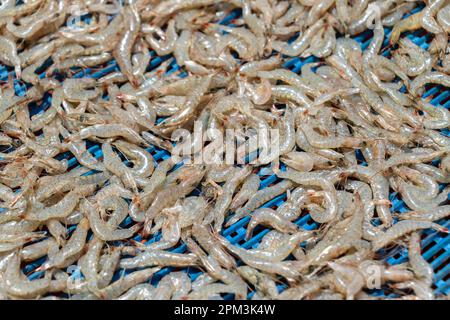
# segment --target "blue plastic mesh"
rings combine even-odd
[[[450,235],[439,233],[427,229],[423,233],[422,248],[424,258],[430,262],[435,272],[434,287],[436,294],[443,294],[448,295],[450,291]],[[257,247],[261,239],[270,230],[259,227],[255,230],[251,239],[245,240],[246,226],[250,218],[246,217],[229,227],[222,230],[222,234],[232,243],[246,249]],[[112,72],[119,70],[117,63],[113,60],[97,68],[75,69],[72,78],[91,77],[97,79]],[[450,108],[450,91],[440,86],[430,86],[422,97],[432,97],[431,101],[433,105],[446,108]],[[387,253],[386,262],[392,265],[407,262],[407,248],[398,246]],[[305,58],[286,58],[283,66],[299,74],[304,64],[321,60],[313,57]],[[414,32],[409,32],[404,35],[421,47],[427,50],[432,37],[421,29]],[[40,278],[44,273],[35,270],[45,261],[45,257],[23,267],[23,271],[31,279]],[[29,104],[30,114],[33,115],[44,111],[50,106],[51,94],[46,94],[39,105],[35,103]],[[393,212],[402,212],[409,211],[403,202],[394,191],[390,196]],[[300,227],[310,230],[315,229],[320,226],[312,220],[308,214],[304,214],[296,222]],[[156,164],[171,156],[165,151],[154,146],[147,149],[153,156]],[[372,37],[372,31],[368,30],[353,38],[361,45],[363,50],[368,46]],[[155,52],[151,52],[151,59],[147,70],[154,69],[171,56],[158,57]],[[281,205],[286,199],[286,194],[282,194],[262,206],[275,208]],[[280,180],[275,176],[266,176],[260,173],[262,189]],[[0,65],[0,81],[7,81],[9,76],[14,74],[12,68]],[[171,272],[174,268],[164,268],[152,277],[151,283],[156,284],[165,275]],[[23,95],[30,86],[15,79],[14,84],[17,95]],[[234,19],[240,18],[240,10],[235,10],[219,23],[231,25]],[[97,159],[102,157],[101,149],[98,144],[88,142],[89,150]],[[58,155],[58,159],[66,158],[69,162],[69,170],[78,166],[76,159],[69,153]],[[385,37],[384,47],[382,51],[384,56],[389,56],[391,48],[387,46],[391,28],[385,28]],[[201,274],[200,270],[193,268],[183,268],[193,280]],[[370,292],[370,294],[378,296],[396,296],[382,289]],[[180,69],[174,59],[168,69],[168,74]],[[186,247],[183,243],[172,249],[172,251],[181,253],[186,251]],[[156,234],[145,243],[151,243],[159,240],[161,234]],[[438,222],[444,226],[450,227],[450,219],[446,219]],[[364,159],[358,149],[356,153],[359,160],[364,164]],[[133,223],[128,217],[121,226],[127,226]],[[72,273],[72,277],[83,277],[79,270]],[[450,136],[450,132],[447,128],[442,131],[445,135]],[[420,6],[405,16],[420,11]],[[122,275],[125,271],[119,269],[116,278]],[[280,292],[286,286],[279,284]],[[226,295],[225,299],[232,299],[232,295]],[[73,231],[76,226],[71,226],[68,231]],[[140,236],[136,236],[134,240],[141,241]],[[187,74],[181,70],[180,77]],[[44,71],[39,77],[45,77]]]

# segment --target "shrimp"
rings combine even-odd
[[[445,5],[444,3],[444,7],[440,9],[437,13],[437,14],[436,18],[439,25],[444,31],[448,33],[450,30],[450,18],[449,20],[450,12],[450,6],[449,4]]]
[[[256,193],[260,186],[260,178],[255,174],[251,174],[244,182],[241,187],[239,191],[234,197],[230,205],[230,210],[234,211],[240,207],[247,201]]]
[[[118,44],[113,51],[114,58],[115,58],[122,72],[128,79],[133,86],[136,87],[139,85],[139,81],[133,73],[132,71],[131,56],[131,51],[134,43],[138,35],[140,29],[141,19],[137,8],[135,4],[130,4],[124,8],[122,12],[124,24],[126,28],[121,37]]]
[[[163,56],[172,53],[174,49],[178,36],[176,32],[175,25],[175,20],[169,20],[167,27],[166,34],[160,34],[161,40],[157,41],[153,36],[151,32],[145,36],[145,40],[149,43],[150,47],[160,56]]]
[[[195,266],[198,264],[197,257],[192,254],[186,254],[174,253],[165,251],[157,250],[152,250],[150,251],[145,251],[132,258],[126,258],[121,260],[119,264],[120,267],[126,269],[132,269],[140,267],[161,266],[169,266],[180,267]]]
[[[390,37],[390,44],[396,44],[401,34],[402,33],[406,31],[412,30],[416,30],[422,27],[422,20],[424,16],[424,12],[423,10],[410,16],[402,20],[395,24]]]
[[[253,214],[247,227],[246,234],[246,239],[249,239],[251,237],[253,230],[257,225],[262,224],[268,225],[272,227],[276,230],[286,233],[294,233],[298,230],[298,226],[288,220],[280,214],[274,210],[269,208],[260,208],[262,209],[255,210]]]
[[[248,166],[244,166],[241,170],[236,171],[226,182],[221,190],[221,193],[216,201],[216,203],[212,212],[210,215],[214,221],[215,230],[220,230],[225,219],[226,213],[232,201],[232,197],[235,191],[238,186],[251,172],[252,167]],[[209,221],[203,221],[203,224],[207,224]]]
[[[436,0],[434,1],[430,1],[430,2],[423,10],[422,9],[423,13],[421,24],[423,28],[432,33],[437,34],[442,32],[442,30],[438,23],[436,21],[434,17],[439,10],[440,12],[440,8],[446,4],[446,0]]]
[[[323,189],[324,193],[323,197],[327,203],[327,211],[318,214],[316,213],[312,213],[313,219],[318,222],[328,222],[333,219],[334,219],[337,214],[337,197],[336,190],[333,184],[335,178],[333,179],[333,173],[324,176],[317,172],[311,173],[297,172],[289,168],[284,172],[281,171],[276,175],[281,178],[286,178],[291,180],[298,184],[303,185],[310,185],[317,186]],[[339,179],[343,173],[337,171],[334,175]]]
[[[154,274],[160,270],[158,266],[157,268],[150,268],[133,272],[119,279],[113,283],[106,287],[100,290],[96,293],[99,298],[107,300],[115,299],[131,288],[147,280]]]
[[[443,227],[436,223],[426,221],[412,220],[402,220],[395,224],[390,228],[383,234],[377,238],[372,242],[372,250],[376,251],[384,247],[394,241],[398,238],[417,230],[426,229],[432,228],[440,232],[448,233],[448,229]]]
[[[265,272],[271,274],[277,274],[282,276],[288,279],[294,279],[299,276],[299,272],[292,268],[287,264],[283,262],[272,262],[258,258],[248,254],[247,251],[231,244],[226,239],[219,235],[216,236],[220,243],[224,246],[234,255],[238,257],[247,265],[251,267]]]
[[[270,187],[262,189],[255,193],[249,200],[244,207],[239,208],[233,216],[226,222],[225,226],[229,226],[233,224],[244,217],[249,215],[254,210],[270,200],[282,194],[287,190],[293,186],[292,181],[284,180]]]
[[[417,96],[421,94],[423,90],[422,89],[422,88],[425,84],[430,83],[440,84],[447,87],[450,87],[450,76],[447,75],[443,73],[435,71],[431,71],[426,73],[421,74],[418,76],[412,81],[411,80],[410,89],[410,93],[415,96]]]
[[[433,269],[427,261],[422,257],[421,252],[421,248],[420,235],[417,231],[411,234],[409,242],[408,251],[409,262],[416,276],[421,279],[427,284],[431,285],[433,281],[434,273]]]
[[[150,234],[151,230],[152,221],[165,207],[173,205],[178,199],[178,198],[183,197],[191,192],[195,187],[198,182],[203,178],[204,172],[201,168],[196,168],[194,167],[191,171],[192,175],[188,178],[180,183],[181,184],[171,185],[170,187],[158,192],[152,204],[145,213],[144,230],[145,234]]]
[[[429,221],[436,221],[447,217],[450,216],[450,206],[448,205],[444,205],[436,207],[430,210],[424,210],[420,209],[417,211],[411,211],[402,213],[400,216],[401,219],[406,219]]]
[[[132,170],[135,175],[145,178],[152,174],[154,167],[154,161],[152,156],[147,151],[125,141],[119,140],[113,143],[119,150],[121,152],[131,158],[132,158],[133,166]]]
[[[214,258],[215,258],[220,265],[227,269],[231,269],[236,267],[236,263],[232,257],[222,248],[220,247],[210,231],[209,231],[207,227],[202,225],[198,225],[194,224],[192,228],[192,234],[202,247]]]
[[[75,261],[81,256],[86,240],[87,234],[89,230],[89,222],[87,218],[83,218],[78,225],[76,229],[70,238],[64,246],[57,252],[53,253],[49,255],[49,259],[42,265],[42,269],[45,270],[56,267],[61,268],[65,267],[69,265],[75,260]]]
[[[47,207],[35,212],[31,212],[27,214],[25,218],[29,220],[46,221],[52,219],[59,219],[64,218],[71,214],[78,204],[80,199],[87,196],[91,194],[95,191],[95,186],[90,185],[78,188],[77,188],[70,192],[60,201],[51,207]]]
[[[17,52],[17,48],[15,42],[8,38],[3,36],[0,36],[0,61],[5,64],[14,66],[15,73],[17,78],[21,78],[21,60]]]
[[[300,36],[296,40],[290,44],[285,43],[277,40],[272,42],[273,49],[283,54],[290,56],[298,56],[302,54],[307,48],[310,44],[310,42],[314,34],[315,34],[322,28],[324,24],[323,19],[320,19],[315,22]]]
[[[130,142],[137,144],[145,144],[145,142],[141,136],[134,130],[129,128],[122,124],[99,124],[91,126],[82,129],[77,133],[72,135],[67,139],[70,141],[77,141],[83,139],[87,139],[95,137],[106,138],[122,137]]]
[[[4,286],[6,293],[14,297],[19,297],[23,299],[29,298],[33,298],[46,293],[49,288],[51,281],[51,274],[47,272],[43,278],[37,279],[32,281],[28,280],[22,272],[20,268],[20,263],[21,259],[19,254],[15,253],[9,259],[4,275]]]
[[[93,232],[98,238],[104,241],[112,241],[126,239],[131,237],[142,227],[137,224],[127,229],[117,229],[115,225],[110,225],[102,220],[98,212],[93,204],[91,204],[89,200],[83,200],[80,205],[82,210],[88,218],[90,224]]]
[[[393,52],[393,58],[396,64],[409,76],[414,77],[431,70],[432,63],[432,59],[429,53],[413,43],[412,41],[407,38],[403,38],[398,41],[399,49]]]

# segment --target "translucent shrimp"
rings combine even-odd
[[[407,38],[401,38],[398,42],[400,48],[393,52],[393,58],[395,62],[401,69],[405,71],[408,76],[414,77],[431,70],[432,59],[429,53],[415,44]]]
[[[145,150],[125,141],[119,140],[113,143],[119,150],[121,152],[132,159],[133,165],[132,171],[133,171],[135,175],[145,178],[152,174],[154,167],[154,162],[153,158],[150,153]]]
[[[438,23],[436,22],[435,17],[436,13],[440,10],[440,8],[446,4],[446,0],[437,0],[433,1],[430,1],[428,5],[422,10],[423,14],[421,24],[423,28],[432,33],[437,34],[441,32],[442,32],[442,30]]]
[[[44,208],[35,212],[29,212],[25,218],[29,220],[46,221],[52,219],[61,219],[66,217],[71,214],[78,204],[80,199],[87,196],[91,194],[95,191],[96,187],[91,185],[92,186],[87,186],[77,188],[70,192],[60,201],[52,206]]]
[[[132,269],[140,267],[159,266],[166,266],[181,267],[196,266],[198,263],[197,257],[192,254],[185,254],[175,253],[157,250],[153,250],[149,251],[145,251],[132,258],[126,258],[121,260],[119,264],[121,268],[128,269]]]
[[[141,283],[150,279],[152,275],[160,270],[160,268],[150,268],[133,272],[127,275],[122,277],[116,281],[104,288],[98,291],[97,295],[102,299],[108,300],[115,299],[131,288]]]
[[[159,56],[163,56],[172,53],[174,49],[178,36],[175,29],[175,20],[170,20],[167,25],[167,28],[165,34],[159,34],[161,38],[161,41],[156,40],[152,33],[146,34],[145,39],[150,45],[150,46]]]
[[[402,220],[395,224],[390,228],[382,235],[374,240],[372,243],[372,250],[376,251],[388,245],[394,241],[398,238],[415,231],[423,229],[427,229],[431,228],[435,230],[441,232],[448,233],[448,229],[443,227],[436,223],[426,221],[410,220]]]
[[[251,172],[251,166],[246,166],[241,169],[235,172],[235,174],[228,179],[221,190],[221,193],[216,201],[214,208],[210,216],[214,219],[214,226],[215,230],[220,230],[225,219],[226,213],[232,201],[233,194],[238,186]],[[207,221],[203,221],[203,224],[207,224]]]
[[[423,194],[412,186],[402,181],[399,181],[399,186],[398,187],[403,199],[409,208],[416,210],[430,210],[439,206],[443,201],[447,200],[448,194],[450,187],[448,187],[439,194],[433,197],[427,199],[427,196],[423,197]]]
[[[157,287],[154,291],[152,297],[153,300],[167,300],[171,299],[175,300],[182,299],[191,291],[191,281],[189,277],[186,273],[182,272],[172,272],[162,278],[159,282]]]
[[[244,182],[241,187],[239,191],[234,197],[230,205],[230,210],[234,211],[240,207],[256,193],[260,186],[260,178],[255,174],[251,174]]]
[[[133,70],[131,60],[131,51],[134,43],[138,35],[140,29],[141,19],[137,8],[135,4],[130,4],[124,8],[122,12],[125,29],[120,39],[118,44],[113,51],[113,54],[122,72],[128,79],[133,86],[136,87],[139,85],[139,81],[133,73]]]
[[[61,268],[65,267],[69,265],[75,260],[75,261],[81,256],[84,246],[86,242],[86,238],[89,230],[89,222],[87,218],[83,218],[80,222],[70,238],[67,242],[59,251],[49,255],[49,259],[42,266],[43,270],[46,270],[50,268]]]
[[[98,283],[99,261],[101,253],[102,248],[104,244],[103,241],[99,240],[99,239],[95,237],[88,243],[88,249],[85,255],[79,259],[79,264],[82,272],[87,281],[87,285],[90,291],[95,292],[99,289]]]
[[[34,261],[40,258],[46,256],[51,250],[55,251],[56,247],[57,247],[57,243],[53,238],[49,237],[49,238],[43,240],[26,246],[20,251],[20,254],[23,261],[28,262]]]
[[[267,297],[274,300],[278,295],[278,291],[275,280],[267,274],[260,272],[255,269],[248,266],[241,266],[237,268],[237,272],[246,280],[254,286],[255,286],[258,291],[263,297]]]
[[[430,83],[440,84],[444,86],[449,87],[450,85],[450,76],[447,75],[443,73],[435,71],[431,71],[426,73],[421,74],[418,76],[412,81],[411,80],[410,88],[410,92],[415,96],[422,94],[423,90],[422,88],[425,84]]]
[[[326,175],[324,175],[319,172],[310,173],[298,172],[288,168],[285,172],[281,171],[277,173],[277,177],[289,179],[292,181],[301,185],[310,185],[319,187],[324,190],[323,196],[326,203],[327,208],[326,212],[314,213],[316,212],[311,213],[313,219],[318,222],[328,222],[336,217],[338,208],[337,205],[337,197],[336,190],[333,184],[337,178],[333,178],[333,173]],[[336,172],[334,175],[339,179],[343,173]]]
[[[263,204],[285,192],[294,185],[292,182],[287,180],[284,180],[274,185],[260,190],[253,195],[245,205],[245,206],[237,210],[234,216],[226,222],[225,226],[229,226],[233,224],[244,217],[250,215],[251,212]]]
[[[258,258],[248,254],[247,251],[231,244],[226,239],[219,235],[216,235],[221,244],[225,246],[230,252],[238,257],[247,265],[251,267],[265,272],[271,274],[277,274],[282,276],[288,279],[294,279],[299,276],[298,271],[291,267],[287,264],[283,262],[272,262]]]
[[[240,76],[249,77],[254,77],[262,71],[268,71],[273,70],[273,69],[281,64],[281,56],[277,55],[264,60],[248,62],[242,65],[239,69],[239,74]]]
[[[117,226],[113,226],[109,225],[104,221],[101,218],[98,212],[93,204],[91,204],[89,200],[83,200],[80,205],[82,210],[88,218],[93,232],[98,238],[104,241],[112,241],[126,239],[131,237],[142,227],[138,225],[134,225],[127,229],[117,229]]]
[[[192,234],[202,247],[214,258],[215,258],[220,265],[227,269],[231,269],[236,267],[236,263],[234,259],[219,245],[213,235],[206,226],[194,224],[192,228]]]
[[[444,31],[448,33],[450,30],[450,5],[448,4],[447,4],[437,12],[437,14],[436,18],[439,25]]]
[[[150,234],[153,220],[163,209],[174,204],[181,197],[185,196],[194,190],[196,185],[202,178],[204,174],[203,168],[194,167],[191,171],[191,176],[187,178],[179,184],[169,185],[171,186],[158,192],[153,202],[150,206],[145,213],[144,229],[144,233]]]
[[[423,9],[422,11],[419,12],[412,15],[411,15],[395,24],[390,37],[390,43],[393,44],[397,43],[398,40],[401,34],[402,33],[406,31],[412,30],[416,30],[422,27],[422,21],[424,13]]]
[[[15,73],[17,78],[21,78],[21,61],[17,52],[17,48],[15,42],[8,38],[3,36],[0,36],[0,61],[5,64],[14,66]]]
[[[411,234],[409,242],[408,251],[409,263],[410,263],[415,275],[420,279],[421,279],[426,283],[430,285],[432,284],[434,276],[434,271],[430,264],[424,259],[421,253],[421,246],[420,235],[417,231]]]
[[[23,299],[29,298],[33,298],[43,294],[47,292],[49,288],[51,280],[50,277],[51,277],[50,273],[46,273],[44,278],[37,279],[33,281],[28,280],[22,272],[20,268],[20,263],[21,259],[19,254],[15,253],[12,257],[9,258],[6,269],[4,275],[4,287],[7,293],[8,294],[14,297],[19,297]]]
[[[302,54],[307,48],[310,44],[310,42],[314,34],[315,34],[323,27],[324,23],[322,19],[319,19],[293,42],[289,44],[277,40],[272,42],[273,49],[283,54],[290,56],[298,56]]]
[[[71,141],[76,141],[82,139],[87,139],[95,137],[103,138],[107,138],[122,137],[127,140],[133,143],[138,144],[145,144],[145,142],[142,138],[138,133],[122,124],[98,124],[81,129],[78,133],[71,135],[68,140]]]
[[[247,227],[246,234],[246,239],[250,238],[254,229],[257,225],[262,224],[272,227],[276,230],[286,233],[294,233],[298,230],[298,226],[288,220],[278,212],[272,209],[268,208],[260,208],[262,209],[255,210],[251,217],[251,218]]]

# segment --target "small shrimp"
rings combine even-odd
[[[446,87],[450,87],[450,76],[447,75],[443,73],[435,71],[432,71],[418,75],[412,82],[411,80],[410,89],[410,93],[415,96],[421,95],[423,91],[422,87],[429,83],[440,84]]]
[[[262,71],[268,71],[272,70],[276,67],[278,67],[281,63],[281,59],[280,55],[277,55],[264,60],[248,62],[242,65],[239,69],[239,75],[243,77],[255,77]]]
[[[165,208],[174,205],[178,199],[185,196],[194,190],[198,182],[203,178],[204,172],[203,168],[194,167],[190,171],[191,175],[179,184],[173,184],[169,187],[162,190],[157,193],[153,202],[150,206],[145,213],[144,230],[144,234],[150,234],[153,219]]]
[[[211,233],[206,226],[194,224],[192,228],[192,234],[202,247],[214,258],[215,258],[220,265],[227,269],[231,269],[236,267],[236,263],[234,259],[219,245]]]
[[[21,261],[20,254],[16,253],[11,257],[10,257],[7,263],[7,267],[4,273],[4,288],[8,294],[14,297],[19,297],[23,299],[36,297],[45,293],[48,291],[51,281],[51,274],[46,272],[45,277],[31,281],[22,273],[20,266],[20,259]]]
[[[274,185],[263,189],[262,189],[255,193],[249,200],[244,207],[238,209],[234,215],[226,222],[225,226],[228,227],[244,217],[249,215],[254,210],[270,200],[282,194],[287,190],[293,186],[292,182],[288,180],[284,180]]]
[[[255,227],[260,224],[268,225],[278,231],[286,233],[294,233],[298,230],[298,226],[288,220],[278,212],[272,209],[268,208],[260,208],[262,209],[255,210],[248,224],[246,232],[246,239],[250,238]]]
[[[139,267],[162,266],[184,267],[195,266],[198,264],[198,260],[196,256],[192,254],[186,254],[176,253],[158,250],[153,250],[149,251],[145,251],[132,258],[126,258],[121,260],[119,264],[120,268],[129,269],[134,269]]]
[[[70,101],[79,102],[96,98],[100,94],[99,88],[95,87],[96,80],[92,78],[83,78],[81,79],[66,79],[63,84],[63,91],[64,97]],[[94,90],[85,90],[90,87],[94,87]]]
[[[88,200],[83,200],[80,205],[82,210],[85,214],[89,221],[93,232],[98,238],[104,241],[114,241],[118,240],[127,239],[133,236],[141,227],[141,226],[137,224],[127,229],[116,229],[117,226],[111,225],[102,220],[95,206]]]
[[[159,34],[161,41],[156,40],[151,32],[145,35],[145,39],[149,44],[152,49],[160,56],[163,56],[172,53],[174,49],[178,36],[176,32],[175,25],[175,20],[170,20],[167,25],[166,34]]]
[[[95,191],[96,187],[91,185],[83,186],[84,187],[77,188],[65,195],[63,199],[57,203],[52,206],[44,208],[35,212],[28,212],[25,218],[28,220],[46,221],[52,219],[61,219],[66,217],[71,214],[78,204],[79,200],[84,197],[88,196]]]
[[[72,135],[67,139],[70,141],[74,141],[96,137],[105,138],[109,138],[122,137],[130,142],[137,144],[137,145],[146,143],[141,136],[134,130],[129,128],[122,124],[117,124],[99,124],[91,126],[82,129],[77,133]]]
[[[437,21],[439,25],[445,32],[449,33],[450,31],[450,4],[447,4],[446,6],[440,9],[437,13]]]
[[[441,232],[448,233],[448,229],[441,226],[439,224],[427,221],[409,220],[402,220],[395,224],[384,233],[373,241],[372,242],[372,250],[376,251],[382,248],[396,240],[396,239],[414,231],[422,229],[427,229],[431,228],[437,231]]]
[[[139,85],[139,81],[133,73],[132,70],[133,70],[131,60],[131,53],[133,45],[138,35],[140,28],[141,20],[140,15],[137,8],[135,4],[131,4],[126,6],[122,12],[125,29],[117,45],[113,51],[113,55],[117,62],[119,66],[121,71],[128,79],[133,86],[136,87]]]
[[[419,280],[409,280],[411,281],[407,281],[400,283],[393,284],[392,287],[396,289],[412,289],[419,299],[424,300],[434,300],[434,294],[432,289],[428,284],[423,281]]]
[[[424,13],[423,9],[422,11],[419,12],[412,15],[411,15],[395,24],[390,37],[390,44],[392,45],[396,43],[400,37],[401,33],[405,32],[406,31],[411,31],[416,30],[422,27],[422,21]]]
[[[10,39],[3,36],[0,36],[0,61],[5,64],[14,66],[15,73],[17,78],[21,78],[21,61],[17,52],[17,48],[15,42]]]
[[[152,295],[152,300],[168,300],[170,299],[177,300],[181,299],[187,295],[191,290],[191,281],[188,275],[184,272],[173,272],[163,277],[158,283],[158,286],[154,291]]]
[[[150,279],[152,275],[159,271],[162,268],[156,267],[158,268],[150,268],[133,272],[119,279],[113,283],[104,288],[100,290],[96,293],[101,299],[108,300],[116,299],[125,292],[139,284]]]
[[[440,26],[436,21],[434,17],[438,11],[440,11],[441,7],[445,5],[448,2],[445,0],[436,0],[432,1],[429,1],[429,4],[422,10],[423,12],[421,24],[423,28],[431,33],[438,34],[442,32],[442,28]]]
[[[216,236],[220,243],[227,248],[230,252],[238,257],[247,265],[251,267],[265,272],[271,274],[277,274],[282,276],[288,279],[294,279],[299,276],[298,271],[293,268],[288,264],[284,262],[272,262],[258,258],[248,254],[247,250],[243,249],[231,244],[228,240],[221,236],[216,233]]]
[[[274,300],[278,295],[278,291],[275,280],[270,276],[264,273],[260,272],[255,269],[248,266],[241,266],[237,268],[237,272],[246,280],[254,286],[263,297],[267,297]]]
[[[409,263],[410,263],[415,275],[420,279],[421,279],[426,283],[430,285],[432,284],[434,276],[434,272],[431,266],[423,257],[421,253],[421,242],[420,235],[417,231],[411,234],[409,242],[408,251]]]
[[[338,208],[337,203],[337,197],[336,190],[334,186],[335,180],[339,180],[343,176],[342,172],[328,173],[324,175],[319,172],[300,172],[287,168],[286,172],[281,171],[277,173],[277,177],[288,179],[300,185],[310,185],[322,188],[324,192],[323,196],[326,203],[327,211],[318,213],[314,212],[311,213],[312,218],[319,223],[328,222],[336,217]]]
[[[302,54],[307,48],[310,44],[312,37],[323,27],[324,23],[323,19],[320,19],[315,22],[303,33],[293,42],[290,44],[283,42],[277,40],[272,42],[273,49],[283,54],[290,56],[298,56]]]
[[[20,254],[23,261],[28,262],[34,261],[42,257],[46,256],[49,252],[53,250],[54,251],[57,246],[57,243],[54,238],[50,237],[48,238],[43,240],[26,246],[20,251]]]
[[[112,144],[117,147],[120,152],[131,158],[131,162],[133,162],[133,166],[132,170],[135,175],[145,178],[152,174],[154,167],[154,161],[152,156],[147,151],[125,141],[117,140]]]
[[[221,190],[221,193],[217,199],[213,210],[210,216],[214,221],[214,227],[216,231],[222,230],[222,225],[225,219],[226,213],[232,201],[233,195],[236,189],[244,180],[251,172],[252,168],[251,166],[246,166],[241,169],[237,171],[235,171],[234,175],[229,178],[226,182]],[[206,224],[209,222],[204,220],[202,224]]]
[[[427,221],[436,221],[447,217],[450,216],[450,205],[442,205],[444,206],[439,206],[430,210],[422,210],[405,212],[399,215],[400,218],[408,220],[409,219]]]
[[[103,160],[103,164],[107,170],[119,177],[126,187],[133,191],[136,195],[138,192],[137,185],[135,177],[132,170],[123,163],[118,155],[113,151],[112,146],[108,143],[103,143],[102,146]]]
[[[240,207],[247,201],[256,193],[260,186],[260,178],[255,174],[251,174],[244,182],[241,187],[239,191],[235,196],[232,201],[230,205],[230,211],[234,211]]]
[[[64,246],[57,252],[49,254],[49,259],[43,264],[41,268],[45,270],[52,268],[61,268],[65,267],[69,265],[74,261],[78,260],[82,253],[82,251],[86,242],[86,238],[89,230],[89,222],[87,218],[83,218],[80,222],[70,238]]]

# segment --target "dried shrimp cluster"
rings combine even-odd
[[[0,61],[10,73],[0,90],[0,299],[225,299],[370,299],[374,287],[403,299],[434,299],[433,268],[421,255],[421,230],[432,229],[444,233],[449,232],[442,223],[450,214],[449,194],[450,164],[449,111],[422,94],[433,85],[448,92],[450,84],[450,2],[446,0],[413,1],[389,0],[286,0],[133,0],[29,0],[25,1],[5,0],[0,3]],[[204,137],[186,142],[174,134],[182,129],[192,133],[196,124],[204,132],[224,133],[231,128],[239,137],[232,163],[190,163],[173,155],[176,146],[198,146],[213,159],[220,159],[222,149]],[[278,148],[267,159],[248,160],[261,149],[252,141],[268,130],[280,132]],[[390,266],[384,259],[394,246],[407,247],[409,259],[404,263]],[[404,35],[421,29],[429,41],[420,47]],[[297,72],[287,69],[292,57],[308,58]],[[354,38],[365,32],[372,37],[364,51]],[[391,206],[392,193],[406,204],[402,210]],[[241,228],[247,230],[241,238],[230,233]],[[167,157],[156,157],[155,150],[166,150]],[[285,195],[287,199],[277,207],[271,204]]]

